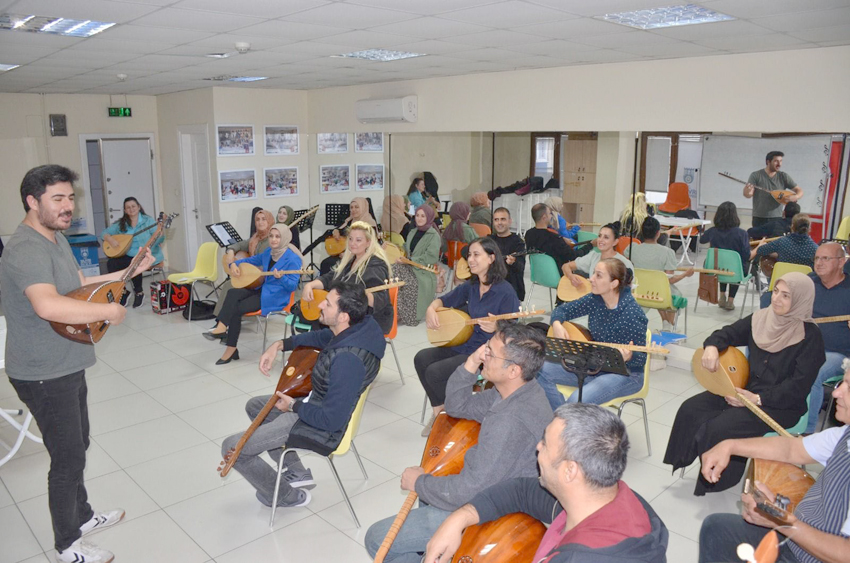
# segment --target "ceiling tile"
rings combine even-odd
[[[187,46],[202,48],[206,49],[205,54],[216,52],[226,52],[235,49],[235,43],[240,42],[246,42],[250,44],[251,51],[265,50],[297,42],[297,39],[283,36],[271,36],[249,35],[248,34],[219,34],[187,44]]]
[[[133,23],[140,26],[147,26],[196,30],[210,32],[227,32],[244,27],[260,23],[261,19],[238,15],[176,9],[168,7],[137,19]]]
[[[31,15],[53,16],[79,20],[90,20],[119,23],[127,22],[150,13],[158,9],[156,6],[132,3],[117,3],[104,0],[82,0],[78,1],[58,0],[20,0],[10,7],[11,13]]]
[[[733,52],[750,52],[776,50],[785,49],[793,47],[802,47],[807,44],[800,39],[777,33],[766,35],[732,37],[712,39],[696,41],[695,43],[708,47],[721,50],[725,50]]]
[[[650,30],[649,33],[686,41],[719,37],[747,35],[760,35],[773,33],[773,31],[744,20],[734,20],[706,24],[678,26],[667,28]]]
[[[102,39],[107,40],[123,40],[164,43],[171,45],[178,45],[199,40],[213,36],[213,31],[196,31],[185,29],[175,29],[171,27],[160,27],[137,25],[124,25],[113,27],[87,41],[97,42]]]
[[[846,45],[850,40],[850,25],[842,25],[831,27],[822,27],[804,30],[788,32],[788,35],[807,41],[822,43],[839,41]]]
[[[265,19],[274,18],[291,14],[329,4],[330,0],[252,0],[248,1],[220,0],[182,0],[172,6],[178,8],[226,13],[260,17]]]
[[[771,16],[760,18],[755,18],[752,20],[754,24],[778,31],[798,31],[804,29],[850,24],[850,7],[837,9],[820,11],[804,12]]]
[[[515,0],[510,0],[505,2],[455,11],[442,15],[442,18],[499,28],[504,28],[560,21],[577,17],[564,12]]]
[[[349,4],[337,3],[305,11],[282,18],[287,21],[306,23],[316,25],[327,25],[341,27],[365,28],[389,24],[415,18],[412,14],[396,11]]]
[[[436,39],[449,36],[476,33],[491,29],[484,26],[442,18],[432,17],[422,17],[388,25],[372,27],[370,31],[391,33],[411,37],[427,39]]]
[[[597,64],[632,61],[645,60],[648,58],[644,56],[607,49],[601,49],[594,51],[589,51],[582,53],[579,62],[587,64]]]
[[[514,45],[510,46],[510,50],[530,54],[536,54],[557,57],[571,57],[576,54],[585,51],[597,49],[595,46],[572,42],[561,40],[550,40],[541,42],[522,45]]]
[[[528,0],[532,3],[583,16],[592,16],[603,15],[607,13],[645,9],[668,5],[677,4],[670,0]]]
[[[380,48],[390,48],[409,41],[409,38],[402,35],[394,35],[387,33],[381,33],[372,31],[359,30],[344,33],[324,38],[323,41],[330,44],[335,44],[345,47],[344,51],[348,52],[353,51]]]
[[[681,41],[643,31],[634,31],[626,34],[609,35],[590,37],[581,37],[575,38],[575,42],[594,46],[602,48],[616,49],[621,48],[627,48],[636,46],[659,45],[676,45]]]
[[[518,44],[544,41],[546,38],[528,34],[504,30],[493,30],[485,32],[451,37],[447,39],[453,42],[484,47],[499,47],[508,46],[512,44]]]
[[[322,38],[346,32],[354,29],[352,26],[344,25],[333,27],[326,25],[314,25],[278,20],[271,20],[265,22],[240,29],[239,34],[251,36],[256,35],[280,37],[297,40],[309,40]]]
[[[847,5],[847,0],[748,0],[744,2],[740,0],[710,0],[699,4],[722,13],[740,18],[746,19],[763,17],[767,14],[777,15],[790,13],[830,9],[843,7]]]
[[[419,0],[347,0],[349,3],[382,8],[386,8],[425,15],[433,15],[485,4],[491,4],[495,0],[429,0],[425,1]]]
[[[523,53],[514,52],[509,50],[493,48],[482,48],[474,50],[450,55],[452,58],[466,60],[495,61],[510,58],[521,57]]]
[[[623,51],[654,58],[671,58],[694,57],[715,55],[720,53],[715,49],[691,43],[680,42],[673,45],[637,45],[620,49]]]
[[[44,48],[30,47],[15,45],[4,45],[0,54],[1,62],[9,64],[26,64],[57,52],[57,50],[52,48]]]
[[[85,40],[82,38],[38,33],[24,32],[8,30],[0,30],[0,49],[6,45],[30,45],[38,47],[50,47],[58,49],[65,48]]]
[[[323,56],[328,56],[340,54],[340,46],[311,41],[303,41],[282,47],[270,49],[272,52],[295,53],[307,53],[315,55],[318,57]]]
[[[425,41],[415,41],[410,43],[406,43],[400,46],[404,51],[430,54],[444,54],[467,51],[477,48],[469,45],[436,40],[427,40]]]
[[[155,53],[172,47],[172,45],[167,43],[121,40],[111,40],[98,38],[96,41],[89,39],[73,46],[66,50],[70,52],[116,52],[136,54],[138,55]]]
[[[586,18],[580,18],[558,22],[539,24],[529,26],[517,27],[516,31],[546,38],[565,39],[570,40],[577,37],[624,33],[634,30],[627,27],[604,21]]]

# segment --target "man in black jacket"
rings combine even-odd
[[[459,547],[463,530],[471,525],[494,520],[513,512],[524,512],[550,525],[532,561],[549,563],[585,562],[594,563],[635,561],[656,563],[666,561],[668,530],[649,504],[620,480],[625,469],[629,444],[624,423],[608,409],[584,403],[559,406],[538,447],[539,479],[519,478],[497,484],[480,493],[446,519],[429,542],[424,563],[447,561]]]
[[[386,347],[383,331],[372,317],[366,315],[367,305],[365,291],[361,285],[338,282],[333,285],[326,299],[319,306],[321,312],[320,321],[329,328],[300,334],[274,343],[262,354],[259,366],[261,372],[267,376],[278,352],[291,350],[299,346],[321,348],[312,372],[312,392],[304,399],[294,399],[280,392],[275,407],[246,443],[233,467],[257,489],[257,498],[264,505],[271,507],[277,471],[259,457],[266,450],[277,464],[285,444],[301,447],[309,444],[310,448],[324,454],[332,452],[341,441],[360,396],[376,377]],[[311,472],[303,466],[297,454],[293,451],[287,453],[277,503],[281,507],[304,506],[311,501],[309,490],[316,487]],[[248,416],[253,420],[272,396],[253,397],[246,405]],[[223,456],[236,445],[242,433],[227,437],[222,446]]]
[[[526,246],[521,237],[511,231],[511,218],[510,211],[504,207],[499,207],[493,213],[493,224],[494,234],[489,235],[496,243],[505,259],[507,267],[506,281],[515,289],[520,302],[525,300],[524,270],[526,260],[524,256],[512,256],[512,254],[525,252]]]
[[[550,218],[550,209],[543,203],[533,206],[531,212],[535,227],[525,232],[525,241],[528,249],[535,249],[552,257],[555,261],[560,272],[564,274],[564,265],[575,260],[577,256],[575,252],[564,240],[560,235],[548,229]]]

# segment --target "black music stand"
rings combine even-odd
[[[560,362],[563,367],[577,376],[578,382],[578,402],[582,402],[582,394],[584,381],[587,376],[602,373],[613,373],[628,376],[629,372],[622,355],[618,349],[599,345],[593,343],[549,337],[546,337],[546,360]]]
[[[218,243],[220,247],[226,247],[243,240],[239,234],[229,221],[222,222],[208,225],[206,225],[206,228],[214,240]]]
[[[309,247],[310,260],[311,260],[307,268],[312,268],[314,272],[320,270],[315,264],[313,260],[313,250],[314,246],[313,241],[313,231],[312,229],[316,213],[306,218],[297,225],[298,232],[303,232],[309,229],[310,231],[310,239],[311,243]],[[293,213],[293,221],[298,219],[307,214],[311,210],[307,209],[302,210],[295,210]]]
[[[326,225],[341,225],[350,215],[350,208],[349,204],[339,203],[329,203],[325,205],[325,221]]]

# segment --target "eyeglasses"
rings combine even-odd
[[[815,256],[814,258],[814,262],[833,260],[845,259],[843,258],[845,257],[839,257],[819,256]]]
[[[486,345],[484,350],[485,352],[485,356],[487,356],[495,359],[499,359],[505,362],[516,364],[516,362],[507,358],[499,357],[493,354],[492,350],[489,345]]]

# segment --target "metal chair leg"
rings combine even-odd
[[[360,467],[362,474],[363,472],[364,479],[368,480],[368,476],[364,466],[355,445],[355,444],[352,438],[351,445],[351,449],[354,453],[357,461]]]
[[[404,376],[400,364],[394,343],[393,339],[385,339],[390,343],[397,366],[399,373],[400,380],[402,385],[405,385]]]
[[[552,295],[552,288],[549,288],[550,309],[550,313],[554,311],[554,303]]]
[[[424,424],[424,420],[427,406],[428,404],[428,397],[426,392],[426,394],[423,403],[422,412],[421,414],[420,423]]]
[[[327,457],[328,462],[330,466],[335,479],[344,497],[344,499],[351,513],[353,519],[357,528],[360,528],[361,526],[350,500],[340,478],[333,462],[331,458]]]
[[[742,319],[744,315],[745,308],[749,290],[749,283],[747,283],[745,287],[745,292],[743,300],[740,314],[739,319]]]
[[[277,474],[274,491],[272,499],[271,513],[269,525],[271,529],[273,526],[276,512],[278,495],[279,493],[280,483],[283,467],[285,454],[288,450],[285,449],[280,458],[277,469]]]
[[[528,309],[530,305],[533,292],[534,288],[536,284],[532,282],[527,296],[526,297],[525,308]]]

